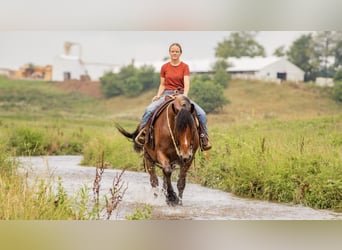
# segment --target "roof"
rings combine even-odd
[[[240,58],[229,58],[228,61],[231,66],[230,66],[228,71],[258,71],[266,67],[267,66],[284,59],[277,57],[252,57],[254,58],[248,57],[242,57]]]

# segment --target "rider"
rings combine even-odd
[[[190,88],[190,73],[189,66],[180,60],[180,57],[182,53],[181,45],[177,43],[174,43],[169,46],[170,61],[162,65],[160,73],[160,85],[158,90],[157,95],[152,98],[152,103],[146,108],[139,128],[139,132],[135,139],[136,143],[143,145],[145,142],[146,129],[145,126],[149,119],[160,104],[164,102],[165,96],[174,94],[179,91],[185,96],[187,96]],[[208,138],[208,131],[206,125],[206,114],[204,110],[197,104],[195,102],[191,101],[194,105],[199,121],[201,125],[200,138],[201,150],[207,150],[211,149],[211,145]]]

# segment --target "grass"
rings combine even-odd
[[[254,81],[233,80],[225,91],[225,96],[232,102],[218,113],[208,115],[208,125],[213,148],[207,155],[199,152],[196,158],[196,164],[189,170],[189,181],[231,192],[240,196],[287,203],[301,204],[316,208],[342,210],[342,135],[342,104],[331,100],[330,90],[305,84],[286,83],[279,85]],[[106,100],[63,91],[55,87],[50,83],[17,81],[13,82],[0,77],[0,104],[3,108],[0,112],[0,137],[1,143],[11,155],[56,154],[84,154],[84,164],[96,165],[99,161],[104,160],[107,166],[138,171],[143,171],[141,155],[134,153],[132,145],[114,129],[114,122],[118,122],[124,127],[131,131],[135,129],[145,108],[153,95],[152,91],[135,98],[120,97]]]
[[[215,144],[209,159],[202,159],[194,174],[197,181],[203,185],[235,193],[240,196],[287,203],[301,204],[316,208],[342,210],[342,146],[341,141],[342,115],[334,117],[324,118],[317,118],[306,120],[253,122],[245,126],[237,125],[215,128],[212,133]]]

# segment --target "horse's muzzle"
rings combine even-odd
[[[184,163],[185,164],[190,162],[192,159],[192,154],[190,154],[186,156],[181,155],[180,158],[183,164]]]

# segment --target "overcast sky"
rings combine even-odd
[[[0,31],[0,67],[4,68],[17,69],[21,66],[27,63],[32,63],[36,65],[43,65],[52,64],[54,58],[64,52],[64,42],[68,41],[81,44],[82,50],[82,59],[86,62],[95,62],[116,64],[123,65],[128,63],[133,59],[137,61],[157,61],[162,59],[168,55],[168,47],[171,42],[179,42],[183,47],[182,60],[213,58],[217,44],[225,39],[229,37],[230,31]],[[309,31],[260,31],[255,38],[266,50],[268,56],[271,56],[275,48],[284,45],[288,48],[293,41]],[[72,50],[73,55],[79,55],[76,45]]]

